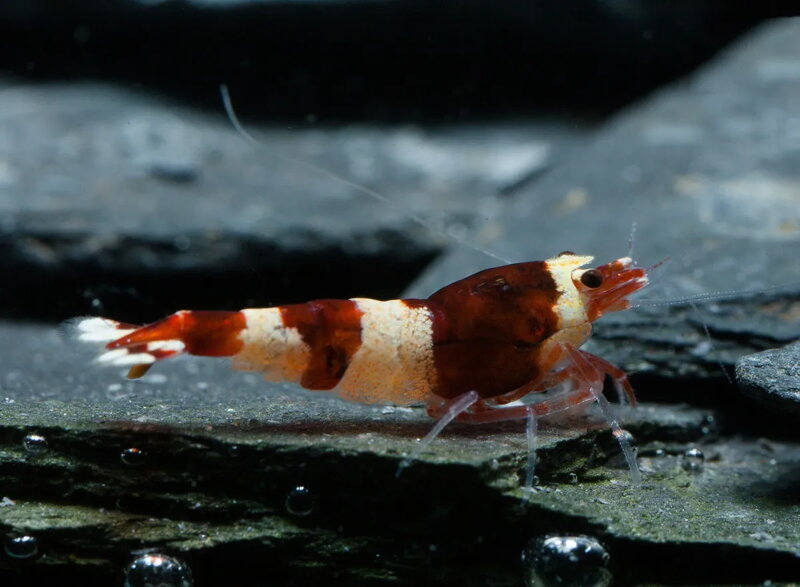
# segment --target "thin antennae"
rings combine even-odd
[[[220,86],[220,91],[225,111],[230,122],[237,132],[250,143],[254,145],[259,145],[259,142],[250,134],[247,131],[240,122],[233,107],[229,90],[227,84],[223,83]]]
[[[637,222],[634,220],[632,223],[628,243],[628,252],[627,256],[633,260],[634,243],[634,239],[637,227]]]
[[[664,265],[672,261],[673,260],[669,257],[665,257],[665,258],[651,265],[645,269],[646,273],[650,274],[649,273],[663,265]]]
[[[513,262],[488,250],[478,246],[457,235],[437,227],[431,222],[412,213],[407,209],[397,204],[382,194],[356,183],[325,168],[301,159],[284,155],[273,155],[273,156],[304,167],[379,201],[388,206],[400,211],[405,216],[415,222],[429,229],[439,233],[459,244],[474,250],[503,263],[509,263]],[[219,87],[224,107],[229,120],[240,135],[253,145],[260,145],[259,141],[244,129],[233,108],[232,102],[227,84],[222,83]]]
[[[713,352],[714,348],[713,341],[709,330],[702,318],[699,310],[697,306],[694,302],[690,302],[690,305],[698,317],[700,317],[700,322],[710,348]],[[722,363],[722,362],[717,356],[716,361],[718,366],[731,386],[735,385],[734,381]]]
[[[646,299],[636,300],[631,303],[631,307],[654,307],[674,305],[689,304],[694,302],[711,301],[723,301],[736,299],[773,292],[779,292],[785,290],[787,294],[789,288],[800,285],[800,282],[790,282],[767,288],[746,290],[736,290],[711,292],[667,300],[651,300]]]

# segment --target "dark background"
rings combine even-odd
[[[236,92],[238,108],[268,119],[304,121],[310,114],[318,121],[378,120],[383,121],[444,121],[526,115],[542,111],[578,111],[605,114],[695,67],[732,39],[765,18],[797,12],[796,3],[707,0],[652,2],[645,0],[570,0],[555,2],[470,0],[445,2],[424,0],[237,2],[233,1],[7,0],[0,5],[0,68],[32,80],[89,78],[120,81],[170,93],[194,104],[218,108],[217,84],[227,82]]]

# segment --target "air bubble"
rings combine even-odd
[[[123,463],[130,466],[139,466],[144,465],[148,458],[147,452],[135,447],[131,447],[121,451],[120,457]]]
[[[190,569],[185,563],[173,557],[161,554],[145,554],[132,561],[128,566],[125,572],[125,587],[149,587],[153,586],[164,587],[192,587],[193,581]]]
[[[525,586],[530,587],[549,587],[553,586],[568,587],[604,587],[611,584],[612,577],[607,568],[609,556],[604,547],[594,538],[586,536],[577,535],[573,536],[547,536],[531,540],[523,551],[522,560]]]
[[[175,247],[179,251],[184,252],[188,250],[191,246],[192,242],[191,238],[185,235],[179,235],[174,238],[173,242]]]
[[[294,515],[301,516],[306,516],[312,513],[315,506],[315,497],[312,491],[308,488],[304,486],[297,486],[290,491],[285,500],[285,506],[288,512]]]
[[[697,473],[703,470],[705,455],[699,448],[692,448],[684,452],[682,466],[685,470],[693,473]]]
[[[10,557],[18,559],[25,559],[35,557],[38,553],[38,541],[34,536],[26,535],[7,538],[4,545],[6,554]]]
[[[33,433],[25,436],[23,443],[25,450],[32,455],[40,455],[48,451],[48,444],[46,439],[44,436]]]

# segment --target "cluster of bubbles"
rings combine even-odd
[[[138,557],[129,564],[125,571],[124,587],[193,587],[193,580],[190,568],[183,562],[176,558],[158,553],[148,553]]]
[[[611,584],[612,576],[607,567],[609,560],[609,554],[598,540],[592,537],[580,535],[550,535],[536,538],[530,541],[522,552],[523,576],[526,587],[605,587]]]

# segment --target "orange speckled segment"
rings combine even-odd
[[[390,403],[401,405],[423,402],[429,398],[436,380],[432,342],[433,327],[431,314],[425,303],[414,300],[379,301],[368,299],[353,299],[362,314],[361,325],[362,343],[336,389],[340,397],[364,403]]]

